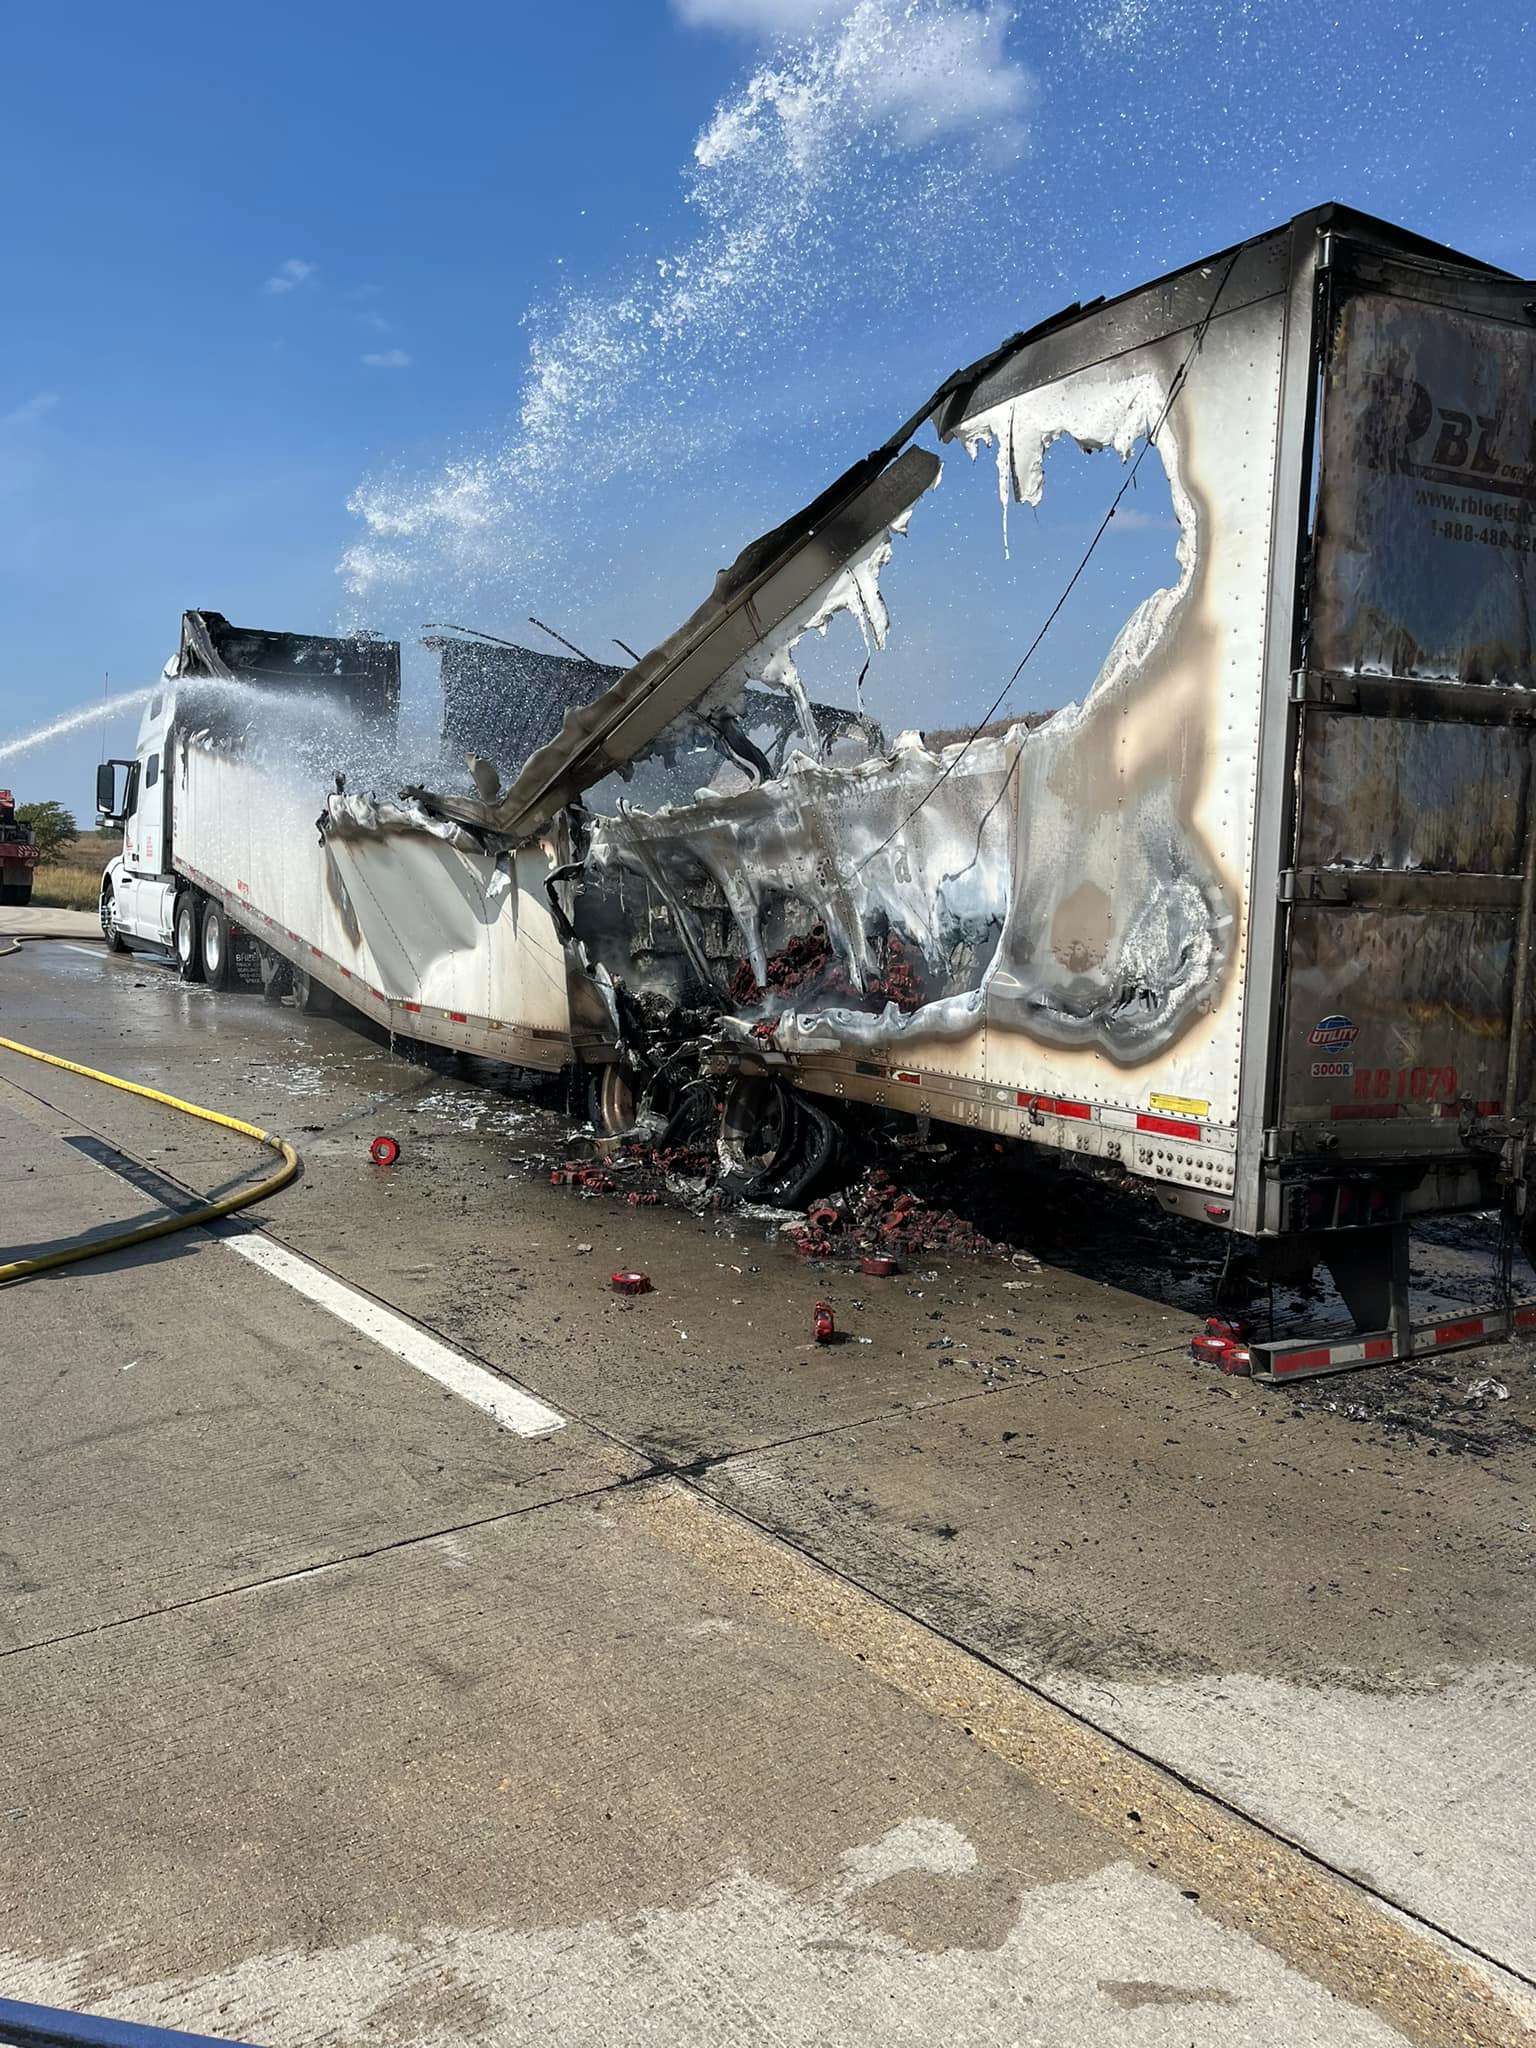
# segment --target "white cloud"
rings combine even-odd
[[[290,258],[282,263],[277,272],[266,279],[264,289],[269,294],[284,294],[295,290],[315,274],[317,266],[302,259]]]
[[[25,426],[34,423],[56,407],[60,403],[59,394],[52,392],[41,392],[33,395],[0,417],[0,428],[12,428]]]
[[[410,367],[413,361],[412,356],[402,349],[394,348],[385,351],[365,353],[360,360],[366,366],[377,369],[402,369]]]

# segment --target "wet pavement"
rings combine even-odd
[[[992,1257],[918,1256],[891,1279],[798,1255],[781,1222],[548,1184],[573,1142],[562,1113],[484,1062],[409,1058],[359,1027],[181,985],[154,959],[38,945],[0,965],[0,1032],[282,1131],[304,1154],[303,1181],[248,1216],[271,1242],[557,1411],[557,1429],[517,1435],[318,1302],[201,1231],[5,1290],[3,1834],[6,1891],[27,1902],[0,1940],[0,1991],[270,2040],[1063,2041],[1515,2041],[1533,2024],[1531,1571],[1536,1404],[1525,1354],[1507,1347],[1281,1390],[1222,1378],[1187,1357],[1224,1247],[1129,1198],[1005,1157],[971,1218],[1003,1247]],[[150,1212],[125,1163],[205,1193],[253,1169],[239,1142],[73,1076],[0,1054],[0,1190],[8,1255]],[[1416,1283],[1437,1305],[1487,1298],[1489,1232],[1465,1221],[1420,1233]],[[964,1201],[965,1159],[926,1155],[929,1199]],[[618,1267],[645,1270],[653,1292],[620,1298],[607,1282]],[[1277,1313],[1315,1319],[1330,1303],[1285,1295]],[[820,1297],[845,1341],[812,1341]],[[391,1168],[368,1157],[380,1132],[401,1143]]]

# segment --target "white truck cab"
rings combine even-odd
[[[166,679],[150,698],[142,719],[134,757],[103,762],[97,772],[97,808],[102,824],[122,826],[123,850],[109,861],[103,873],[99,903],[101,923],[110,949],[121,951],[132,941],[167,947],[171,945],[176,883],[172,865],[173,814],[170,794],[176,691],[174,683]]]

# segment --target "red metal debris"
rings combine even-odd
[[[740,961],[727,989],[732,1003],[741,1008],[765,1001],[770,995],[798,995],[813,989],[819,1000],[841,999],[866,1008],[893,1004],[905,1013],[918,1009],[926,998],[923,964],[895,931],[887,935],[877,970],[860,991],[835,956],[825,926],[818,924],[805,934],[794,938],[767,962],[767,987],[758,984],[749,961]]]
[[[1227,1376],[1248,1376],[1251,1372],[1251,1354],[1247,1343],[1245,1326],[1235,1320],[1219,1316],[1206,1318],[1204,1329],[1191,1340],[1191,1354],[1198,1362],[1215,1365]]]
[[[652,1291],[652,1282],[646,1273],[632,1270],[615,1271],[611,1276],[611,1285],[614,1291],[626,1295],[637,1295]]]
[[[984,1253],[994,1249],[989,1240],[972,1224],[952,1211],[932,1208],[909,1190],[903,1190],[887,1170],[873,1170],[854,1194],[852,1213],[854,1225],[863,1239],[891,1252],[939,1252]]]
[[[625,1197],[626,1203],[632,1207],[657,1205],[661,1201],[658,1192],[651,1191],[629,1190]]]
[[[369,1148],[372,1160],[377,1164],[386,1166],[393,1165],[400,1155],[400,1144],[393,1136],[381,1134],[373,1138]]]
[[[830,1203],[823,1202],[814,1204],[807,1210],[807,1223],[812,1231],[823,1234],[840,1229],[843,1221],[842,1213]]]
[[[860,1272],[869,1277],[893,1277],[901,1272],[900,1262],[894,1257],[878,1254],[871,1254],[861,1257],[859,1264]]]
[[[834,1315],[831,1304],[822,1299],[815,1303],[813,1329],[814,1341],[819,1344],[830,1343],[836,1335]]]
[[[569,1160],[550,1172],[551,1185],[572,1185],[594,1193],[612,1193],[617,1186],[613,1176],[600,1167],[589,1163]]]

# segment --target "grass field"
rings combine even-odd
[[[102,870],[111,854],[121,847],[121,834],[89,832],[81,835],[61,849],[55,860],[36,871],[31,901],[35,905],[93,911],[97,908]]]

